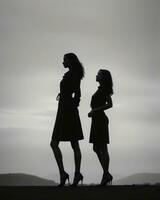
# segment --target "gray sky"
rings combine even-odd
[[[159,13],[160,5],[160,0],[56,0],[0,0],[0,92],[1,96],[0,105],[0,173],[17,172],[28,173],[59,180],[57,165],[49,145],[56,114],[57,106],[56,96],[59,91],[59,83],[65,71],[62,65],[63,55],[67,52],[75,52],[84,65],[86,75],[82,82],[82,94],[81,103],[79,108],[85,139],[80,142],[82,153],[82,172],[85,176],[85,182],[98,182],[101,177],[102,173],[98,160],[92,149],[92,145],[88,143],[90,127],[90,119],[86,117],[90,109],[90,100],[98,85],[95,80],[96,73],[101,68],[109,69],[113,77],[115,94],[113,96],[114,107],[106,112],[110,119],[110,135],[111,143],[109,147],[111,160],[110,169],[115,178],[139,172],[160,172],[159,146],[160,136],[160,110],[159,106],[160,90],[160,61],[159,57],[160,51],[160,17]],[[67,171],[73,176],[74,165],[73,160],[73,153],[69,143],[60,143],[64,157],[64,163]]]

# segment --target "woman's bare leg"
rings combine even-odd
[[[93,147],[93,151],[96,153],[102,167],[103,171],[105,170],[104,167],[103,157],[102,153],[100,149],[97,145],[94,144]]]
[[[51,141],[51,144],[50,145],[53,151],[59,170],[60,174],[61,175],[65,173],[63,162],[62,155],[61,151],[59,147],[59,141]]]
[[[98,146],[94,144],[93,147],[93,149],[95,152],[96,153],[101,165],[104,172],[104,173],[108,172],[109,164],[109,157],[108,150],[106,145],[104,146]]]
[[[81,156],[82,158],[81,153],[81,152],[78,141],[71,141],[71,145],[73,149],[74,153],[75,168],[75,173],[80,173],[81,161]]]
[[[105,171],[103,172],[108,172],[109,170],[109,165],[110,159],[107,145],[105,145],[102,147],[102,151],[101,149],[102,153],[104,162]]]

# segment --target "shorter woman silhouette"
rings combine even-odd
[[[111,96],[113,93],[113,87],[112,78],[110,73],[108,70],[100,69],[96,77],[96,81],[99,82],[100,86],[99,85],[98,89],[92,97],[91,102],[91,106],[92,110],[88,113],[88,117],[92,117],[90,136],[89,142],[94,144],[93,145],[93,149],[97,155],[101,165],[103,169],[103,176],[100,185],[103,186],[112,182],[113,177],[112,176],[109,172],[109,156],[107,144],[109,144],[109,133],[108,128],[109,120],[107,116],[105,115],[104,110],[108,109],[112,107],[112,101]]]

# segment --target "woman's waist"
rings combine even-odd
[[[67,100],[67,99],[72,100],[73,98],[71,93],[67,94],[69,93],[59,93],[56,98],[58,101],[62,101]]]
[[[102,115],[107,117],[107,116],[104,111],[105,110],[97,110],[99,111],[95,111],[93,116],[97,116]]]
[[[104,111],[96,111],[92,117],[92,119],[96,119],[94,120],[99,119],[100,121],[100,119],[109,121],[109,119],[107,115],[106,115]]]
[[[105,105],[105,102],[101,102],[95,103],[91,102],[90,106],[92,109],[96,109]]]
[[[67,95],[65,96],[60,96],[58,102],[59,100],[59,106],[65,107],[68,108],[72,108],[76,107],[75,101],[74,96],[73,98],[70,94],[69,96]]]
[[[61,95],[59,99],[59,100],[63,100],[61,101],[66,100],[72,100],[73,99],[72,95]]]
[[[106,115],[104,111],[105,110],[97,110],[99,111],[95,111],[95,115]]]

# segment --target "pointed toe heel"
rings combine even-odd
[[[66,172],[60,176],[60,185],[59,183],[58,187],[63,187],[65,184],[67,179],[69,186],[70,184],[69,177],[69,173],[68,175]]]
[[[108,172],[106,173],[104,173],[102,179],[101,184],[100,182],[100,186],[111,185],[112,185],[113,176]]]
[[[81,173],[77,173],[77,175],[76,173],[73,181],[73,184],[70,186],[75,187],[76,187],[81,180],[81,187],[83,184],[83,175]]]

